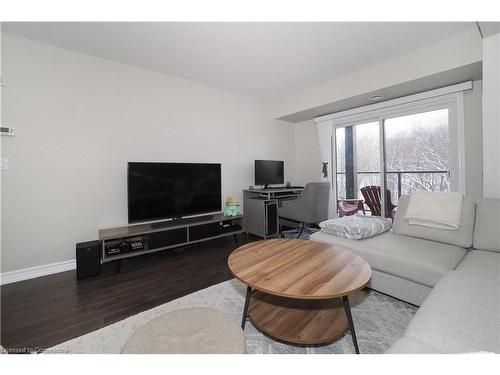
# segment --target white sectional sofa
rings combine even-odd
[[[404,219],[409,197],[402,196],[400,200],[392,231],[364,240],[350,240],[320,232],[313,234],[310,239],[344,246],[359,254],[371,265],[373,273],[370,287],[408,302],[421,306],[405,333],[390,349],[388,353],[457,353],[483,351],[500,353],[500,199],[482,199],[476,204],[465,198],[462,210],[462,225],[459,231],[449,231],[409,225]]]

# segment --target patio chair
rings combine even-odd
[[[372,216],[381,216],[381,191],[380,186],[366,186],[360,189],[365,201],[371,212]],[[391,198],[391,193],[389,189],[386,189],[386,196],[385,200],[386,202],[385,213],[385,217],[389,217],[393,220],[395,213],[395,209],[397,206],[392,203]]]
[[[338,204],[338,209],[339,217],[350,216],[356,214],[360,211],[363,211],[363,214],[366,214],[363,199],[361,199],[353,198],[355,199],[338,198],[337,202]]]

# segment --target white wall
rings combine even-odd
[[[484,196],[491,197],[500,198],[500,34],[494,34],[483,39],[483,80],[484,84],[483,89],[483,164],[484,170],[483,174]]]
[[[481,198],[483,189],[481,175],[482,169],[482,149],[481,126],[481,101],[482,81],[473,81],[473,90],[464,93],[465,152],[466,180],[466,195],[474,199]],[[321,164],[321,159],[319,142],[315,125],[312,120],[299,123],[294,124],[294,149],[295,171],[294,181],[301,184],[320,180]]]
[[[352,97],[383,88],[396,85],[480,61],[482,57],[480,33],[473,29],[415,49],[410,53],[386,60],[380,63],[372,65],[362,70],[347,74],[336,80],[295,92],[285,97],[276,98],[272,103],[274,117],[278,118]]]
[[[316,182],[321,180],[322,164],[322,160],[318,135],[316,127],[313,123],[313,119],[299,123],[296,123],[292,125],[294,129],[294,182],[300,185],[304,185],[310,182]]]
[[[257,158],[285,159],[287,181],[293,174],[293,128],[290,124],[274,120],[259,102],[251,98],[153,72],[73,52],[3,33],[3,75],[5,85],[2,103],[4,122],[17,130],[14,138],[2,137],[2,156],[9,158],[10,169],[2,174],[2,272],[73,259],[75,243],[96,238],[98,228],[127,224],[126,161],[144,161],[223,162],[224,196],[233,195],[242,200],[241,190],[253,183],[253,160]]]

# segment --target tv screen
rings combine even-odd
[[[262,160],[255,160],[255,185],[284,184],[284,161]]]
[[[128,162],[128,217],[129,223],[144,221],[149,221],[221,211],[222,207],[221,176],[221,164],[193,163],[168,163],[146,162]]]

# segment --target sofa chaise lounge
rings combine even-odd
[[[409,196],[401,196],[392,231],[363,240],[352,240],[318,232],[310,237],[314,240],[344,246],[361,256],[371,265],[373,273],[369,287],[421,307],[407,328],[405,334],[389,349],[388,353],[459,353],[475,351],[484,351],[500,353],[500,199],[482,199],[476,204],[469,199],[464,199],[462,209],[462,224],[459,230],[453,231],[410,225],[404,219],[409,200]]]

